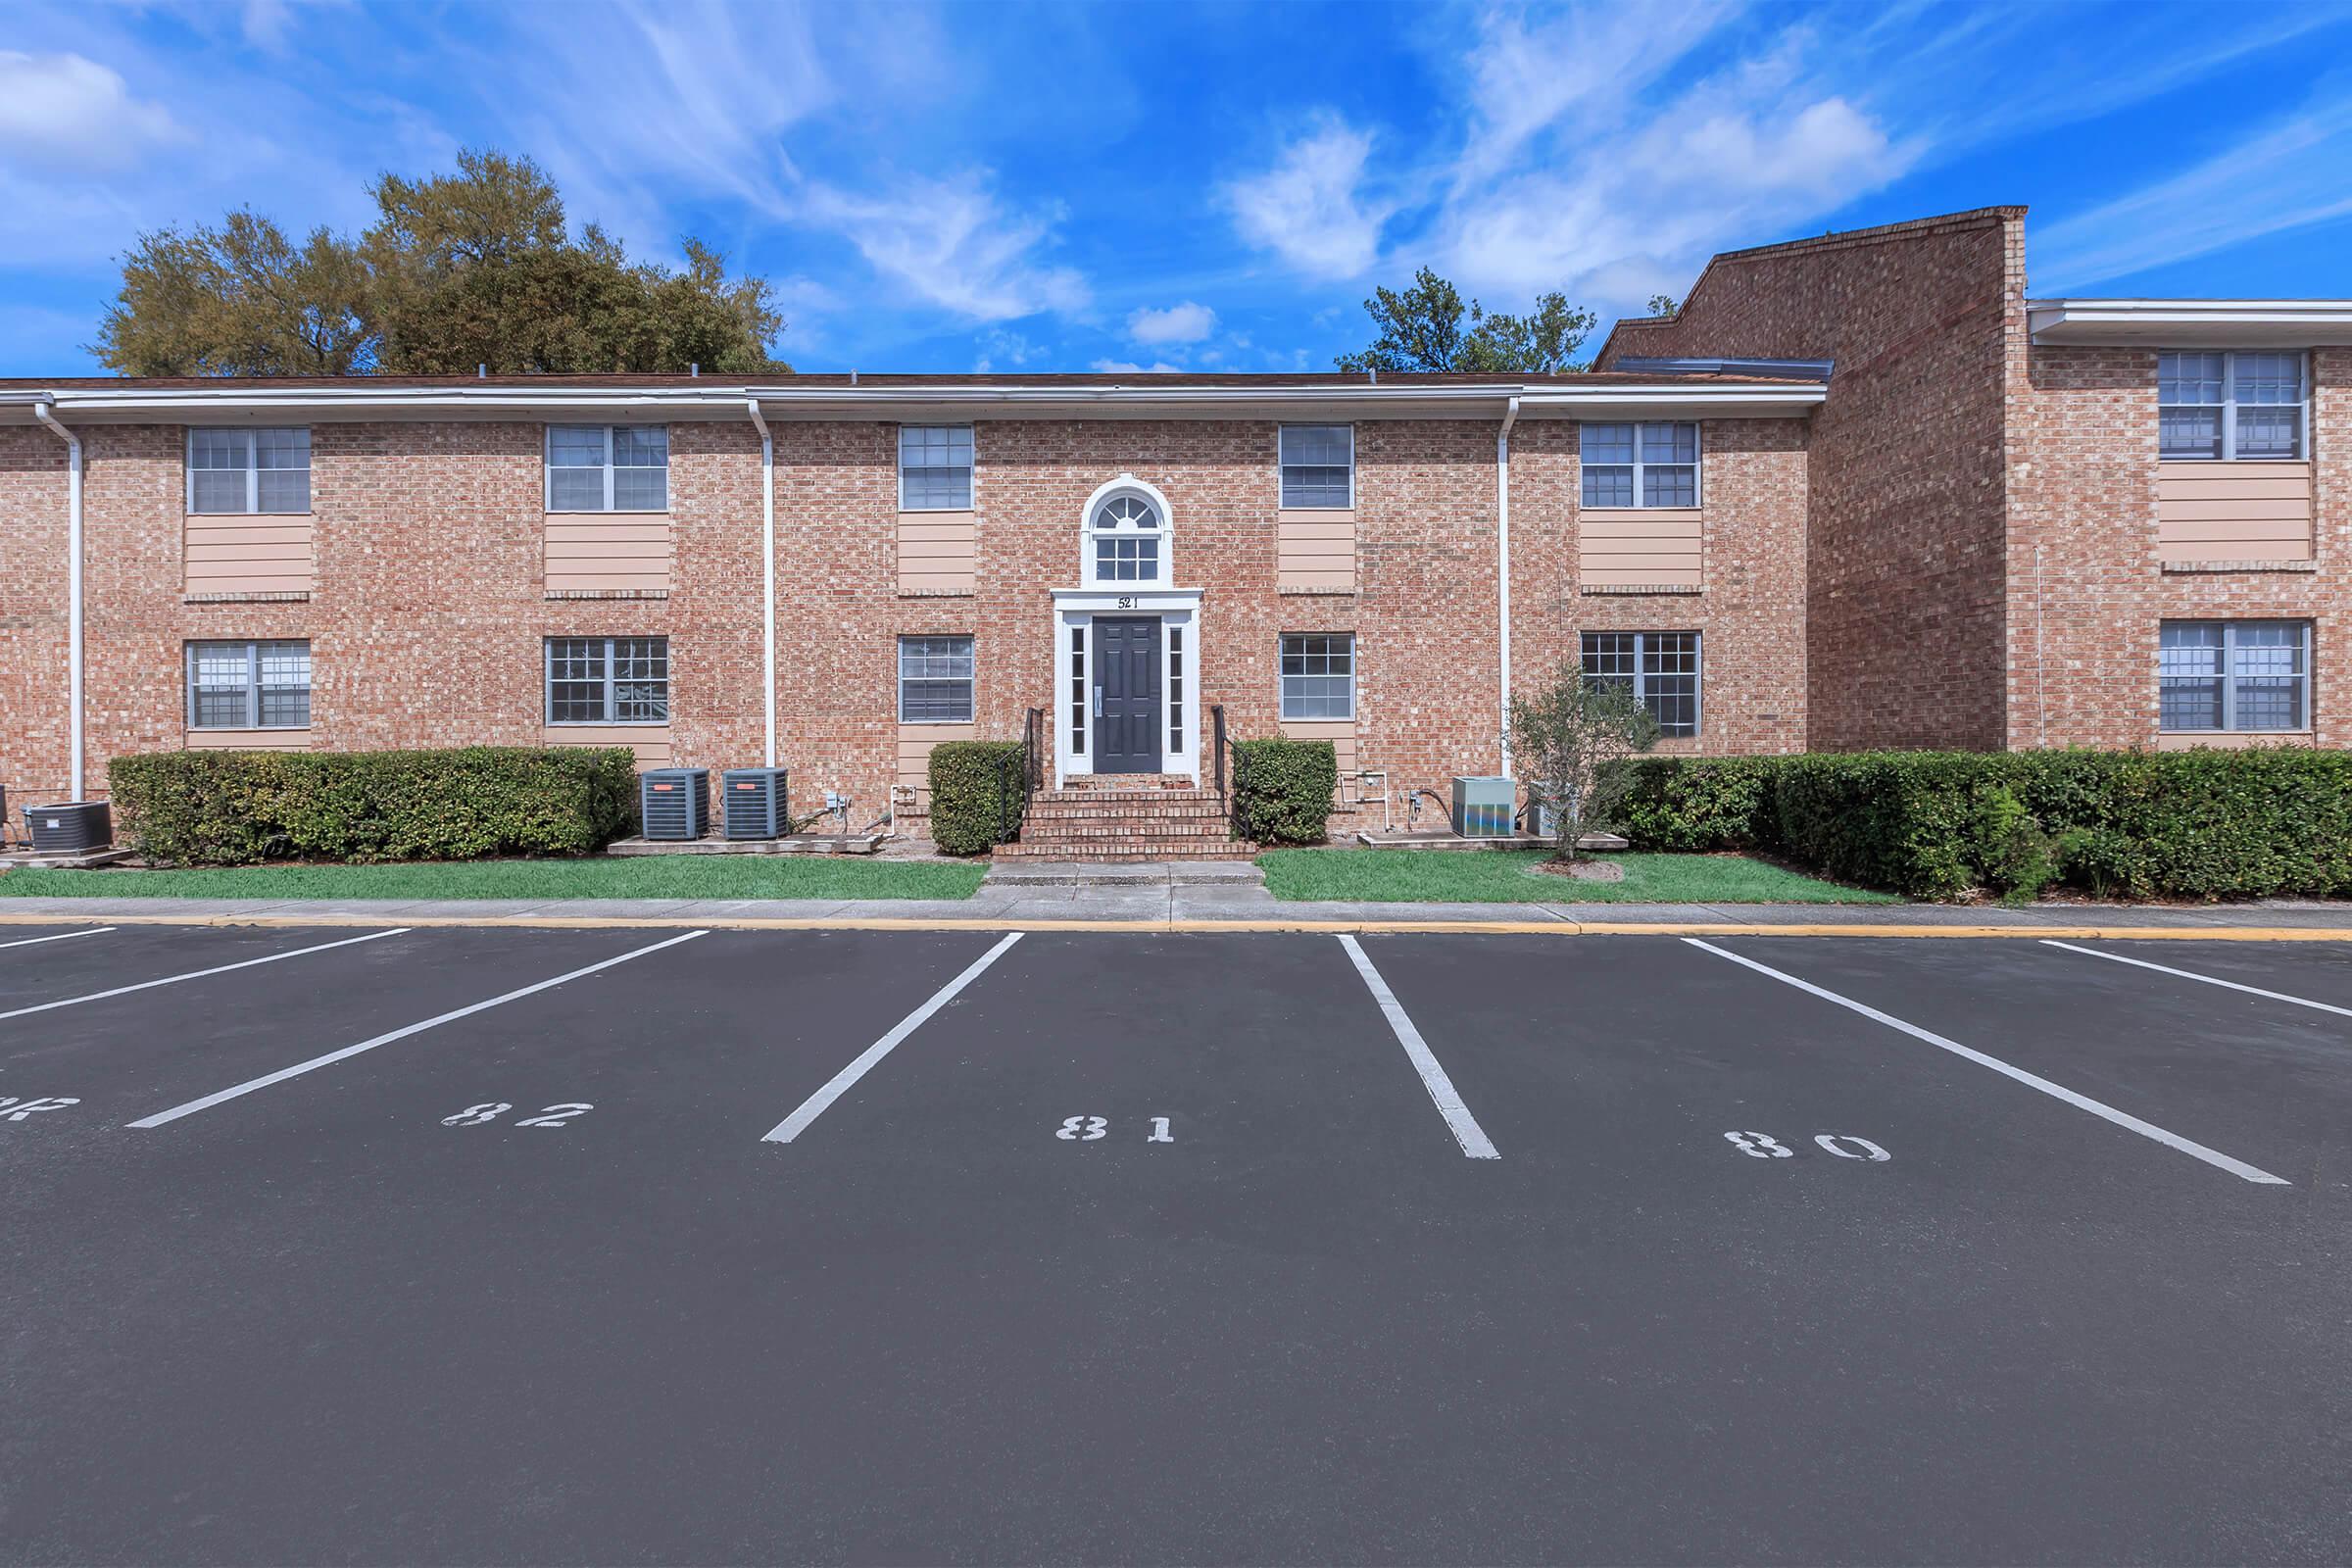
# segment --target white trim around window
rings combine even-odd
[[[1082,518],[1079,583],[1092,590],[1119,593],[1169,587],[1173,583],[1172,561],[1173,516],[1166,497],[1157,487],[1124,472],[1119,477],[1101,486],[1089,497]]]
[[[193,425],[186,430],[184,503],[188,514],[210,515],[305,515],[311,513],[311,431],[306,427],[231,428]]]
[[[1355,504],[1355,454],[1352,424],[1312,425],[1287,423],[1278,427],[1279,510],[1352,510]]]
[[[1357,713],[1356,639],[1352,632],[1329,633],[1283,633],[1279,640],[1278,678],[1278,716],[1283,722],[1353,721]]]
[[[561,514],[629,513],[666,513],[669,509],[669,439],[666,425],[553,425],[546,426],[544,441],[544,500],[546,512]]]
[[[186,698],[185,722],[189,730],[299,730],[311,727],[312,649],[307,640],[188,641],[184,650]]]
[[[976,638],[969,634],[922,634],[898,637],[898,721],[903,724],[972,724],[976,713]]]
[[[2161,351],[2158,356],[2159,450],[2161,460],[2175,462],[2306,462],[2311,452],[2310,412],[2311,371],[2308,355],[2298,351]]]
[[[898,509],[902,512],[967,512],[973,510],[976,478],[975,430],[971,424],[940,425],[902,424],[898,428]]]
[[[1703,505],[1703,447],[1699,421],[1581,421],[1579,426],[1580,489],[1579,505],[1582,510],[1696,510]]]
[[[2161,622],[2159,662],[2159,729],[2162,734],[2302,733],[2313,729],[2312,697],[2311,622],[2304,620],[2180,620]]]

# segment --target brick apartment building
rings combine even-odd
[[[1885,746],[2342,744],[2352,704],[2326,664],[2352,600],[2352,303],[2029,300],[2020,209],[1995,209],[1718,256],[1674,318],[1621,322],[1592,374],[1561,376],[874,376],[20,381],[0,384],[0,780],[17,802],[103,794],[108,757],[176,747],[629,744],[644,763],[789,764],[797,810],[832,790],[920,832],[924,757],[941,738],[1014,737],[1042,710],[1055,778],[1206,776],[1213,707],[1235,736],[1328,736],[1342,754],[1344,808],[1376,815],[1417,790],[1502,769],[1506,695],[1567,662],[1632,682],[1663,721],[1663,751],[1736,753]]]

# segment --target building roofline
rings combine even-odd
[[[2029,329],[2035,344],[2202,348],[2328,346],[2352,343],[2352,300],[2168,299],[2061,297],[2026,301]]]

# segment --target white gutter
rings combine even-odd
[[[79,437],[57,420],[47,400],[32,404],[31,414],[67,444],[69,456],[68,607],[69,628],[69,663],[70,799],[78,802],[84,798],[83,544],[83,450]]]
[[[757,398],[747,400],[747,414],[760,434],[761,461],[763,593],[763,658],[764,767],[777,766],[776,610],[775,538],[772,434]]]
[[[1512,694],[1511,669],[1511,600],[1509,500],[1510,434],[1520,413],[1521,399],[1510,398],[1496,437],[1497,516],[1500,730],[1499,735],[1500,773],[1507,778],[1511,771],[1510,721]]]

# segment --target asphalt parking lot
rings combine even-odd
[[[270,928],[0,927],[0,1560],[15,1562],[1446,1561],[2343,1562],[2352,1542],[2352,945],[1861,938]]]

